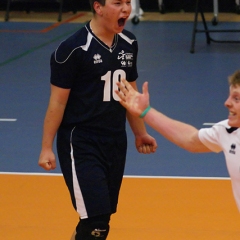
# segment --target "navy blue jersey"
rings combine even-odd
[[[89,23],[66,40],[65,39],[51,56],[51,84],[62,88],[71,89],[61,126],[72,125],[76,125],[84,130],[90,130],[99,132],[115,134],[119,131],[125,131],[126,111],[119,103],[119,99],[114,90],[117,89],[116,82],[123,78],[129,81],[134,81],[138,78],[137,67],[137,60],[138,46],[135,36],[127,30],[123,30],[123,32],[115,35],[112,47],[110,48],[94,35],[90,28]]]

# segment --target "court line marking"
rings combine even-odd
[[[132,175],[125,175],[122,177],[127,178],[140,178],[145,179],[143,178],[152,179],[188,179],[205,180],[230,180],[230,177],[195,177],[177,176],[150,176]],[[19,172],[0,172],[0,175],[22,175],[39,176],[63,176],[62,173],[37,173]]]
[[[6,60],[7,61],[1,62],[0,63],[0,67],[4,66],[5,65],[21,58],[29,54],[46,46],[52,43],[57,41],[62,38],[67,36],[74,32],[78,29],[79,29],[79,25],[77,28],[65,33],[50,40],[49,41],[39,45],[39,46],[34,47],[22,53],[11,58]]]
[[[208,126],[212,126],[216,123],[204,123],[202,124]]]
[[[12,30],[6,29],[0,30],[0,32],[17,33],[46,33],[52,30],[65,23],[69,23],[78,18],[85,16],[87,14],[85,11],[84,13],[80,13],[75,16],[69,18],[63,21],[55,23],[51,25],[50,26],[40,30]]]
[[[2,121],[6,122],[4,121],[9,122],[13,122],[18,120],[16,119],[4,118],[0,118],[0,121]]]
[[[156,179],[194,179],[198,180],[196,179],[203,180],[230,180],[230,177],[196,177],[190,176],[192,177],[188,176],[190,177],[184,176],[145,176],[135,175],[137,176],[129,175],[124,175],[124,178],[146,178],[153,179],[151,178]]]

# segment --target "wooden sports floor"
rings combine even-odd
[[[233,199],[229,180],[194,179],[140,178],[124,177],[119,203],[118,213],[112,216],[111,229],[108,240],[143,240],[147,239],[158,240],[238,240],[240,236],[240,217],[238,213]],[[20,175],[0,174],[0,202],[1,206],[0,211],[0,238],[6,240],[13,240],[17,239],[22,240],[30,239],[39,240],[49,240],[56,239],[61,240],[70,239],[71,234],[78,218],[71,205],[69,196],[61,176],[48,176]]]
[[[151,177],[125,176],[121,190],[117,215],[112,215],[111,229],[108,240],[240,240],[240,216],[234,201],[229,178],[162,177]],[[72,208],[67,190],[61,174],[29,174],[1,172],[0,177],[0,239],[5,240],[69,240],[79,217]],[[34,13],[26,14],[22,12],[11,12],[10,21],[23,22],[23,21],[52,22],[56,21],[57,15],[48,13]],[[163,15],[156,13],[145,13],[141,21],[190,21],[194,18],[192,13],[167,13]],[[63,13],[63,22],[71,18],[71,22],[86,22],[91,15],[87,13],[83,14],[83,18],[75,18],[69,13]],[[239,15],[233,14],[220,15],[222,21],[239,21]],[[3,21],[4,12],[0,12],[0,21]],[[212,19],[212,14],[208,14],[208,19]]]

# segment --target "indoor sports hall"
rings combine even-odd
[[[70,198],[58,165],[55,171],[47,172],[38,166],[38,159],[41,147],[42,127],[50,91],[49,85],[50,71],[49,61],[50,55],[62,41],[81,27],[92,17],[90,11],[62,12],[62,21],[57,21],[58,12],[28,12],[15,10],[10,12],[9,20],[5,22],[5,11],[0,11],[0,221],[0,239],[9,240],[69,240],[79,218],[71,204]],[[223,154],[193,154],[179,148],[166,140],[153,130],[147,127],[150,134],[155,137],[158,143],[157,153],[149,155],[141,155],[136,151],[133,136],[127,124],[128,138],[128,148],[126,168],[120,196],[117,214],[112,216],[111,229],[108,239],[113,240],[240,240],[240,216],[232,194],[231,185]],[[148,81],[151,105],[171,117],[191,124],[197,128],[207,127],[227,117],[229,111],[223,106],[228,94],[228,76],[240,68],[240,32],[240,15],[234,12],[219,13],[218,24],[212,25],[213,12],[204,13],[209,30],[235,29],[233,32],[210,32],[211,37],[218,40],[234,41],[230,43],[207,42],[205,32],[196,32],[194,53],[190,53],[193,35],[194,13],[181,11],[160,13],[156,11],[144,12],[138,24],[128,21],[126,28],[137,36],[139,48],[138,68],[139,74],[138,85],[140,92],[143,81]],[[203,25],[199,15],[198,29],[202,29]]]

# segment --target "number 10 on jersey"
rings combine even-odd
[[[115,92],[118,88],[116,84],[116,83],[122,79],[126,79],[126,73],[122,69],[118,69],[120,70],[117,70],[112,73],[112,71],[109,71],[103,76],[101,78],[102,81],[105,81],[104,87],[103,100],[105,102],[110,101],[112,96],[115,101],[119,101],[119,97],[118,96]]]

